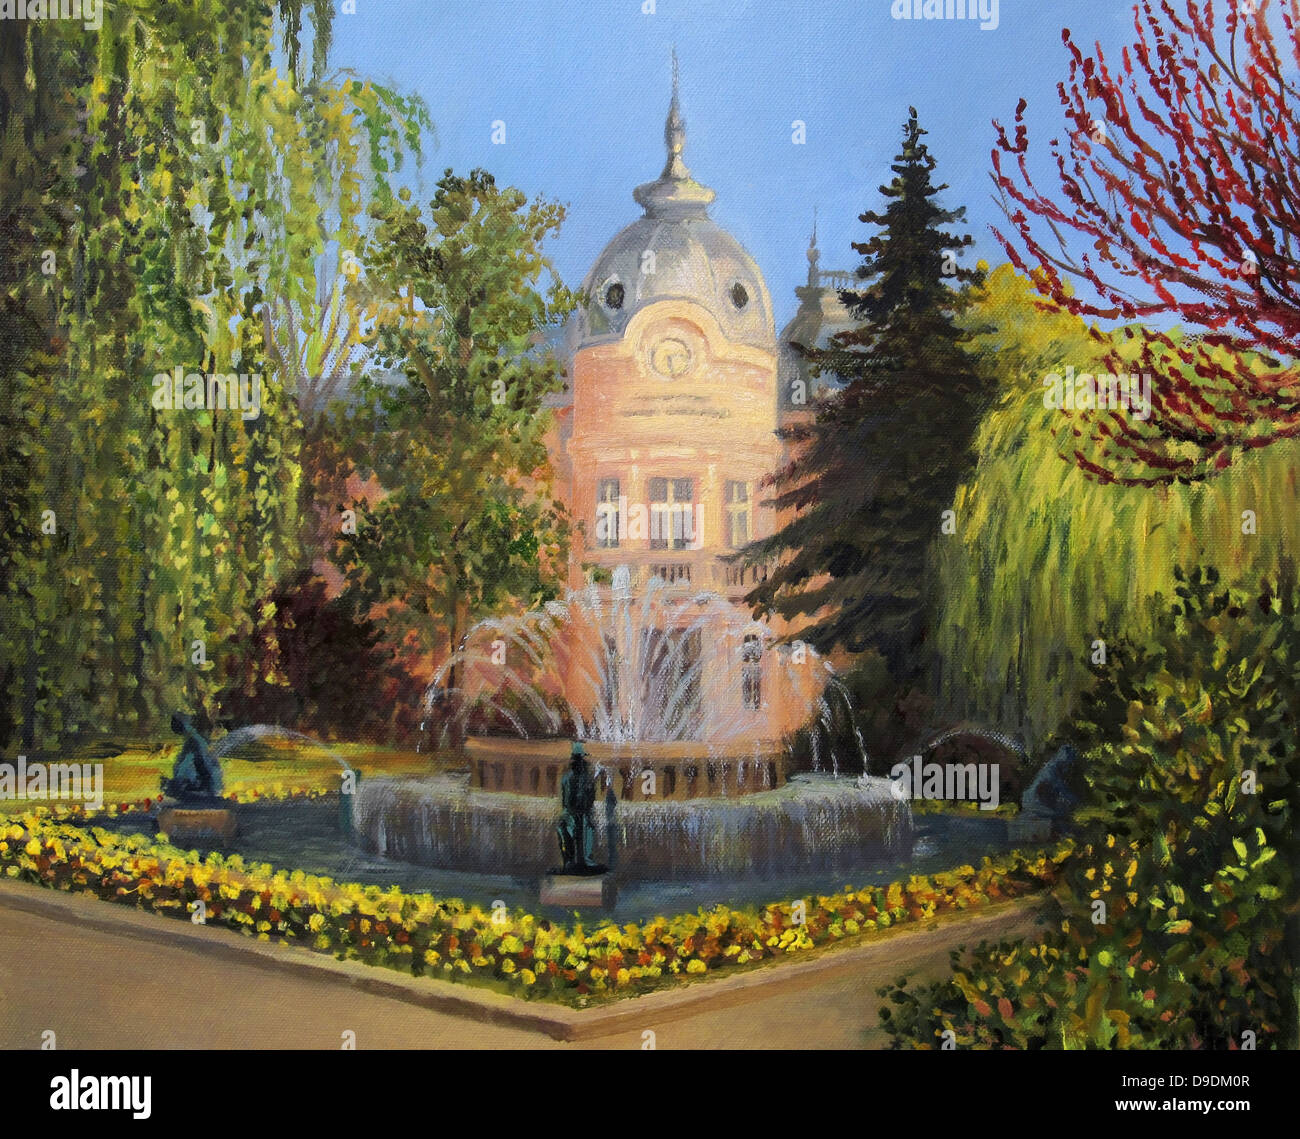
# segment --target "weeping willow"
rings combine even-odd
[[[1081,413],[1044,406],[1044,378],[1072,366],[1078,375],[1100,366],[1103,345],[1078,318],[1041,306],[1029,283],[1006,266],[993,273],[969,319],[984,330],[978,342],[984,366],[997,369],[1002,395],[983,420],[976,444],[979,460],[973,476],[955,495],[956,533],[937,538],[931,552],[936,701],[956,715],[1020,732],[1032,746],[1056,730],[1091,680],[1088,665],[1121,635],[1144,640],[1159,596],[1173,595],[1175,566],[1216,565],[1225,583],[1256,586],[1300,546],[1300,514],[1295,503],[1300,442],[1287,442],[1236,457],[1232,465],[1208,482],[1164,488],[1129,488],[1088,480],[1071,460],[1075,448],[1087,446],[1088,431],[1076,436]]]

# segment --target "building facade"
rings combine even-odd
[[[775,629],[753,619],[742,599],[768,571],[729,563],[725,558],[779,525],[761,482],[788,458],[777,432],[783,418],[800,413],[782,390],[782,362],[768,289],[758,265],[740,243],[708,216],[715,192],[694,179],[684,161],[685,133],[675,77],[665,133],[668,160],[659,178],[634,189],[644,214],[617,234],[596,259],[583,284],[584,301],[571,330],[570,378],[553,455],[562,495],[578,527],[571,547],[570,586],[600,588],[654,613],[632,632],[606,636],[603,692],[587,692],[580,703],[618,702],[629,688],[678,702],[668,723],[658,725],[659,738],[775,741],[806,720],[825,680],[806,653],[772,645]]]

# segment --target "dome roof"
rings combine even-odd
[[[733,236],[706,217],[667,219],[645,216],[624,229],[606,246],[582,286],[589,299],[580,314],[580,343],[620,336],[633,316],[642,309],[661,300],[680,299],[698,302],[716,318],[725,335],[731,340],[769,349],[774,344],[773,317],[768,289],[754,260]]]
[[[770,349],[774,344],[774,327],[770,295],[757,264],[740,243],[708,217],[707,208],[716,194],[693,179],[682,159],[685,131],[679,108],[676,69],[674,65],[674,87],[665,132],[669,159],[659,180],[637,187],[633,196],[645,209],[645,215],[618,233],[599,256],[582,284],[588,301],[578,313],[577,346],[621,336],[636,312],[662,300],[688,300],[707,308],[730,340]]]

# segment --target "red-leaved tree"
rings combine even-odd
[[[1032,275],[1045,295],[1078,316],[1133,323],[1114,333],[1100,333],[1112,371],[1145,372],[1152,377],[1152,415],[1145,422],[1121,407],[1095,411],[1083,418],[1094,446],[1077,446],[1073,458],[1091,477],[1130,486],[1199,481],[1224,468],[1241,452],[1300,435],[1300,384],[1294,364],[1300,339],[1300,282],[1296,268],[1300,234],[1300,0],[1229,0],[1216,12],[1213,0],[1144,0],[1133,9],[1136,38],[1113,63],[1098,44],[1086,53],[1065,29],[1069,76],[1057,89],[1069,128],[1067,137],[1049,142],[1059,184],[1053,196],[1040,190],[1030,172],[1026,101],[1019,101],[1013,132],[995,122],[994,174],[1015,239],[995,230],[1016,267]],[[1157,326],[1179,320],[1193,336],[1140,325],[1152,319]]]

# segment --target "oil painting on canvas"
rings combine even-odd
[[[0,0],[0,1043],[10,1050],[721,1048],[1265,1053],[1297,1048],[1300,469],[1300,6],[1293,0],[931,0],[426,2],[419,0]],[[111,1088],[64,1065],[50,1107],[104,1107]]]

